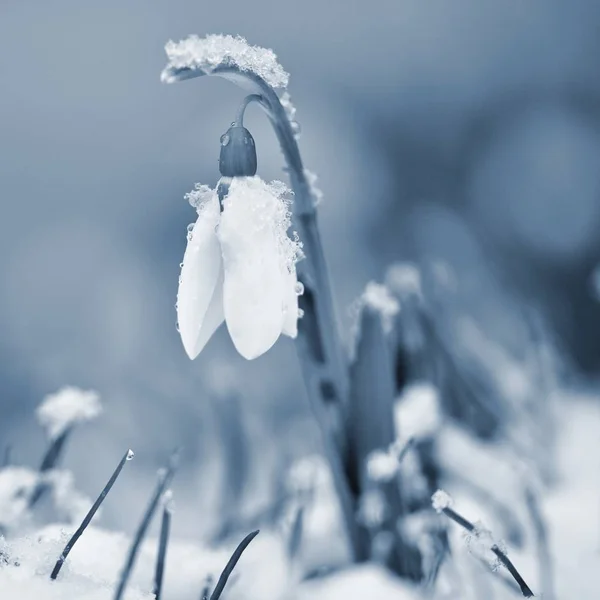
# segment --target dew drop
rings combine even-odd
[[[304,294],[304,289],[305,291],[304,285],[302,282],[298,281],[295,285],[295,294],[299,296]]]
[[[135,455],[133,451],[134,450],[129,449],[127,453],[126,460],[129,461],[133,459]]]
[[[305,314],[303,309],[298,309],[298,319],[301,319],[304,315]]]
[[[301,133],[301,128],[300,124],[297,121],[293,120],[295,121],[291,121],[290,125],[293,133],[297,136],[298,135]]]
[[[222,146],[226,146],[229,144],[230,140],[230,136],[227,134],[223,134],[220,139],[221,144]]]
[[[179,268],[183,268],[184,264],[182,261],[179,265]]]

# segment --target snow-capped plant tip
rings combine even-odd
[[[67,386],[55,393],[46,396],[36,411],[36,415],[41,425],[47,429],[50,438],[55,438],[74,425],[94,419],[102,412],[102,407],[99,394],[93,390],[84,390],[74,387]]]
[[[272,50],[250,45],[242,36],[220,35],[212,34],[203,38],[193,35],[178,42],[169,41],[165,48],[168,57],[169,63],[162,76],[163,81],[170,82],[170,72],[186,69],[203,71],[208,74],[218,67],[227,65],[234,66],[241,70],[255,73],[265,80],[267,84],[274,88],[287,88],[289,76],[278,62],[275,54]]]

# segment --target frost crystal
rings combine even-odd
[[[402,297],[409,295],[421,296],[422,292],[421,281],[421,275],[417,266],[409,262],[395,263],[387,270],[385,280],[388,287],[395,293]]]
[[[488,563],[489,567],[494,571],[498,570],[502,564],[498,557],[490,550],[495,546],[506,555],[506,547],[504,542],[496,543],[491,532],[480,520],[474,523],[474,530],[469,533],[465,533],[464,538],[468,551],[473,555]]]
[[[314,205],[316,206],[320,204],[323,198],[324,194],[316,184],[318,180],[318,176],[310,170],[306,169],[305,168],[304,172],[312,195],[314,199]]]
[[[279,254],[282,268],[291,272],[295,264],[302,257],[301,244],[297,239],[293,239],[288,236],[287,232],[291,225],[291,201],[289,197],[292,193],[283,182],[277,180],[267,184],[258,177],[245,177],[243,178],[234,178],[231,183],[230,190],[224,201],[224,213],[228,212],[230,216],[229,221],[230,226],[225,230],[221,227],[218,234],[222,245],[227,243],[230,237],[234,235],[237,239],[245,237],[253,238],[262,231],[273,230],[279,249]]]
[[[444,509],[449,508],[452,504],[452,499],[450,495],[446,492],[440,489],[438,489],[432,496],[432,505],[436,512],[441,513]]]
[[[243,37],[227,35],[212,35],[201,38],[193,34],[185,39],[178,42],[169,41],[166,45],[165,49],[169,62],[162,76],[163,81],[169,81],[168,68],[180,69],[184,68],[197,69],[210,73],[220,65],[228,65],[235,66],[242,71],[252,72],[266,81],[272,88],[286,88],[289,80],[289,75],[278,62],[275,53],[270,49],[250,45]]]
[[[386,451],[376,450],[369,455],[367,459],[367,472],[370,479],[377,482],[387,482],[393,479],[397,473],[399,468],[398,457],[390,451],[384,452]]]
[[[367,527],[374,529],[381,526],[387,515],[387,503],[383,494],[379,489],[372,489],[366,491],[361,497],[359,504],[358,517],[359,521]]]
[[[404,438],[422,438],[433,435],[441,426],[443,420],[438,389],[429,382],[416,382],[405,387],[395,406],[396,429],[401,432]]]
[[[369,281],[362,296],[362,301],[363,305],[367,306],[379,312],[382,318],[383,327],[385,332],[389,333],[392,329],[394,318],[400,310],[400,306],[396,299],[391,295],[389,289],[384,285]]]
[[[198,211],[200,211],[207,201],[211,199],[214,193],[213,189],[207,185],[197,183],[192,191],[185,194],[184,197],[189,203],[193,207]]]
[[[41,425],[46,428],[51,438],[55,438],[61,434],[69,427],[77,423],[88,421],[96,417],[101,413],[102,409],[98,393],[92,390],[87,391],[74,387],[64,387],[57,392],[46,396],[42,403],[36,410],[36,415]]]
[[[287,117],[290,122],[295,122],[296,109],[291,100],[290,94],[286,90],[281,96],[280,101],[286,113]]]
[[[294,495],[308,493],[316,487],[321,487],[325,486],[329,483],[330,477],[328,466],[320,455],[310,455],[297,460],[291,465],[285,481],[286,488]]]

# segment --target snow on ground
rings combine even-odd
[[[322,464],[311,460],[309,472],[313,497],[306,510],[300,554],[301,568],[288,562],[286,534],[263,531],[245,552],[227,588],[227,600],[347,600],[371,598],[379,600],[416,600],[420,598],[455,600],[507,599],[517,597],[506,585],[506,570],[477,560],[479,538],[475,539],[441,513],[437,518],[449,527],[451,558],[442,565],[434,595],[398,579],[376,564],[341,569],[330,575],[299,583],[299,573],[323,566],[339,567],[343,558],[339,545],[340,534],[334,495],[329,491],[331,484]],[[595,598],[600,587],[600,456],[599,452],[600,410],[598,399],[572,395],[562,397],[557,480],[549,491],[539,494],[542,515],[548,528],[549,546],[554,561],[555,599],[589,600]],[[122,534],[90,526],[70,554],[56,583],[50,581],[49,574],[73,528],[53,525],[16,539],[0,540],[0,597],[22,600],[57,600],[61,599],[98,600],[111,598],[131,540]],[[513,467],[499,468],[505,458],[495,446],[488,447],[472,441],[470,445],[453,431],[442,444],[446,464],[467,475],[493,495],[500,489],[499,498],[515,511],[526,528],[523,548],[506,543],[507,554],[539,597],[552,598],[543,588],[533,529],[521,498],[523,470]],[[164,600],[196,600],[207,576],[217,577],[232,552],[236,539],[218,550],[187,541],[173,540],[168,547]],[[452,508],[473,522],[486,524],[485,541],[503,541],[502,521],[485,500],[466,486],[453,485],[451,476],[444,484],[454,501]],[[127,596],[129,600],[149,600],[157,546],[156,539],[147,539],[142,546]],[[303,464],[289,475],[301,480],[298,485],[307,485],[307,467]]]
[[[49,575],[71,532],[57,526],[49,526],[34,534],[11,541],[0,542],[0,552],[7,557],[7,564],[0,565],[0,597],[15,600],[96,600],[112,598],[116,581],[124,563],[130,541],[125,535],[90,526],[75,545],[55,582],[51,581]],[[263,531],[252,543],[244,553],[227,587],[227,599],[234,600],[257,598],[271,600],[281,598],[288,581],[288,571],[282,539]],[[164,588],[164,597],[170,600],[197,600],[208,575],[215,581],[231,555],[233,544],[216,550],[203,548],[196,544],[174,540],[168,548]],[[150,594],[158,540],[150,538],[142,546],[126,597],[130,600],[155,598]]]

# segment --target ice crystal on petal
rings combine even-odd
[[[250,45],[243,37],[237,36],[212,34],[202,38],[192,35],[178,42],[169,41],[164,47],[169,61],[167,69],[172,68],[179,69],[184,68],[197,69],[210,73],[217,67],[221,65],[234,65],[242,71],[252,72],[266,81],[272,88],[286,88],[289,80],[289,75],[278,62],[275,53],[270,49]],[[168,75],[163,75],[163,79],[168,79]]]
[[[42,403],[36,410],[36,415],[40,424],[48,430],[49,435],[53,438],[61,434],[69,427],[77,423],[88,421],[98,416],[102,410],[99,394],[92,390],[87,391],[74,387],[64,387],[57,392],[46,396]]]
[[[193,207],[199,212],[202,210],[206,203],[210,201],[214,194],[214,190],[209,186],[202,184],[195,184],[194,190],[185,194],[184,197],[190,204]],[[193,223],[191,227],[193,230]],[[188,225],[188,231],[190,228]]]
[[[432,505],[434,509],[440,514],[444,509],[449,508],[452,504],[452,499],[450,495],[443,490],[439,489],[432,495]]]

